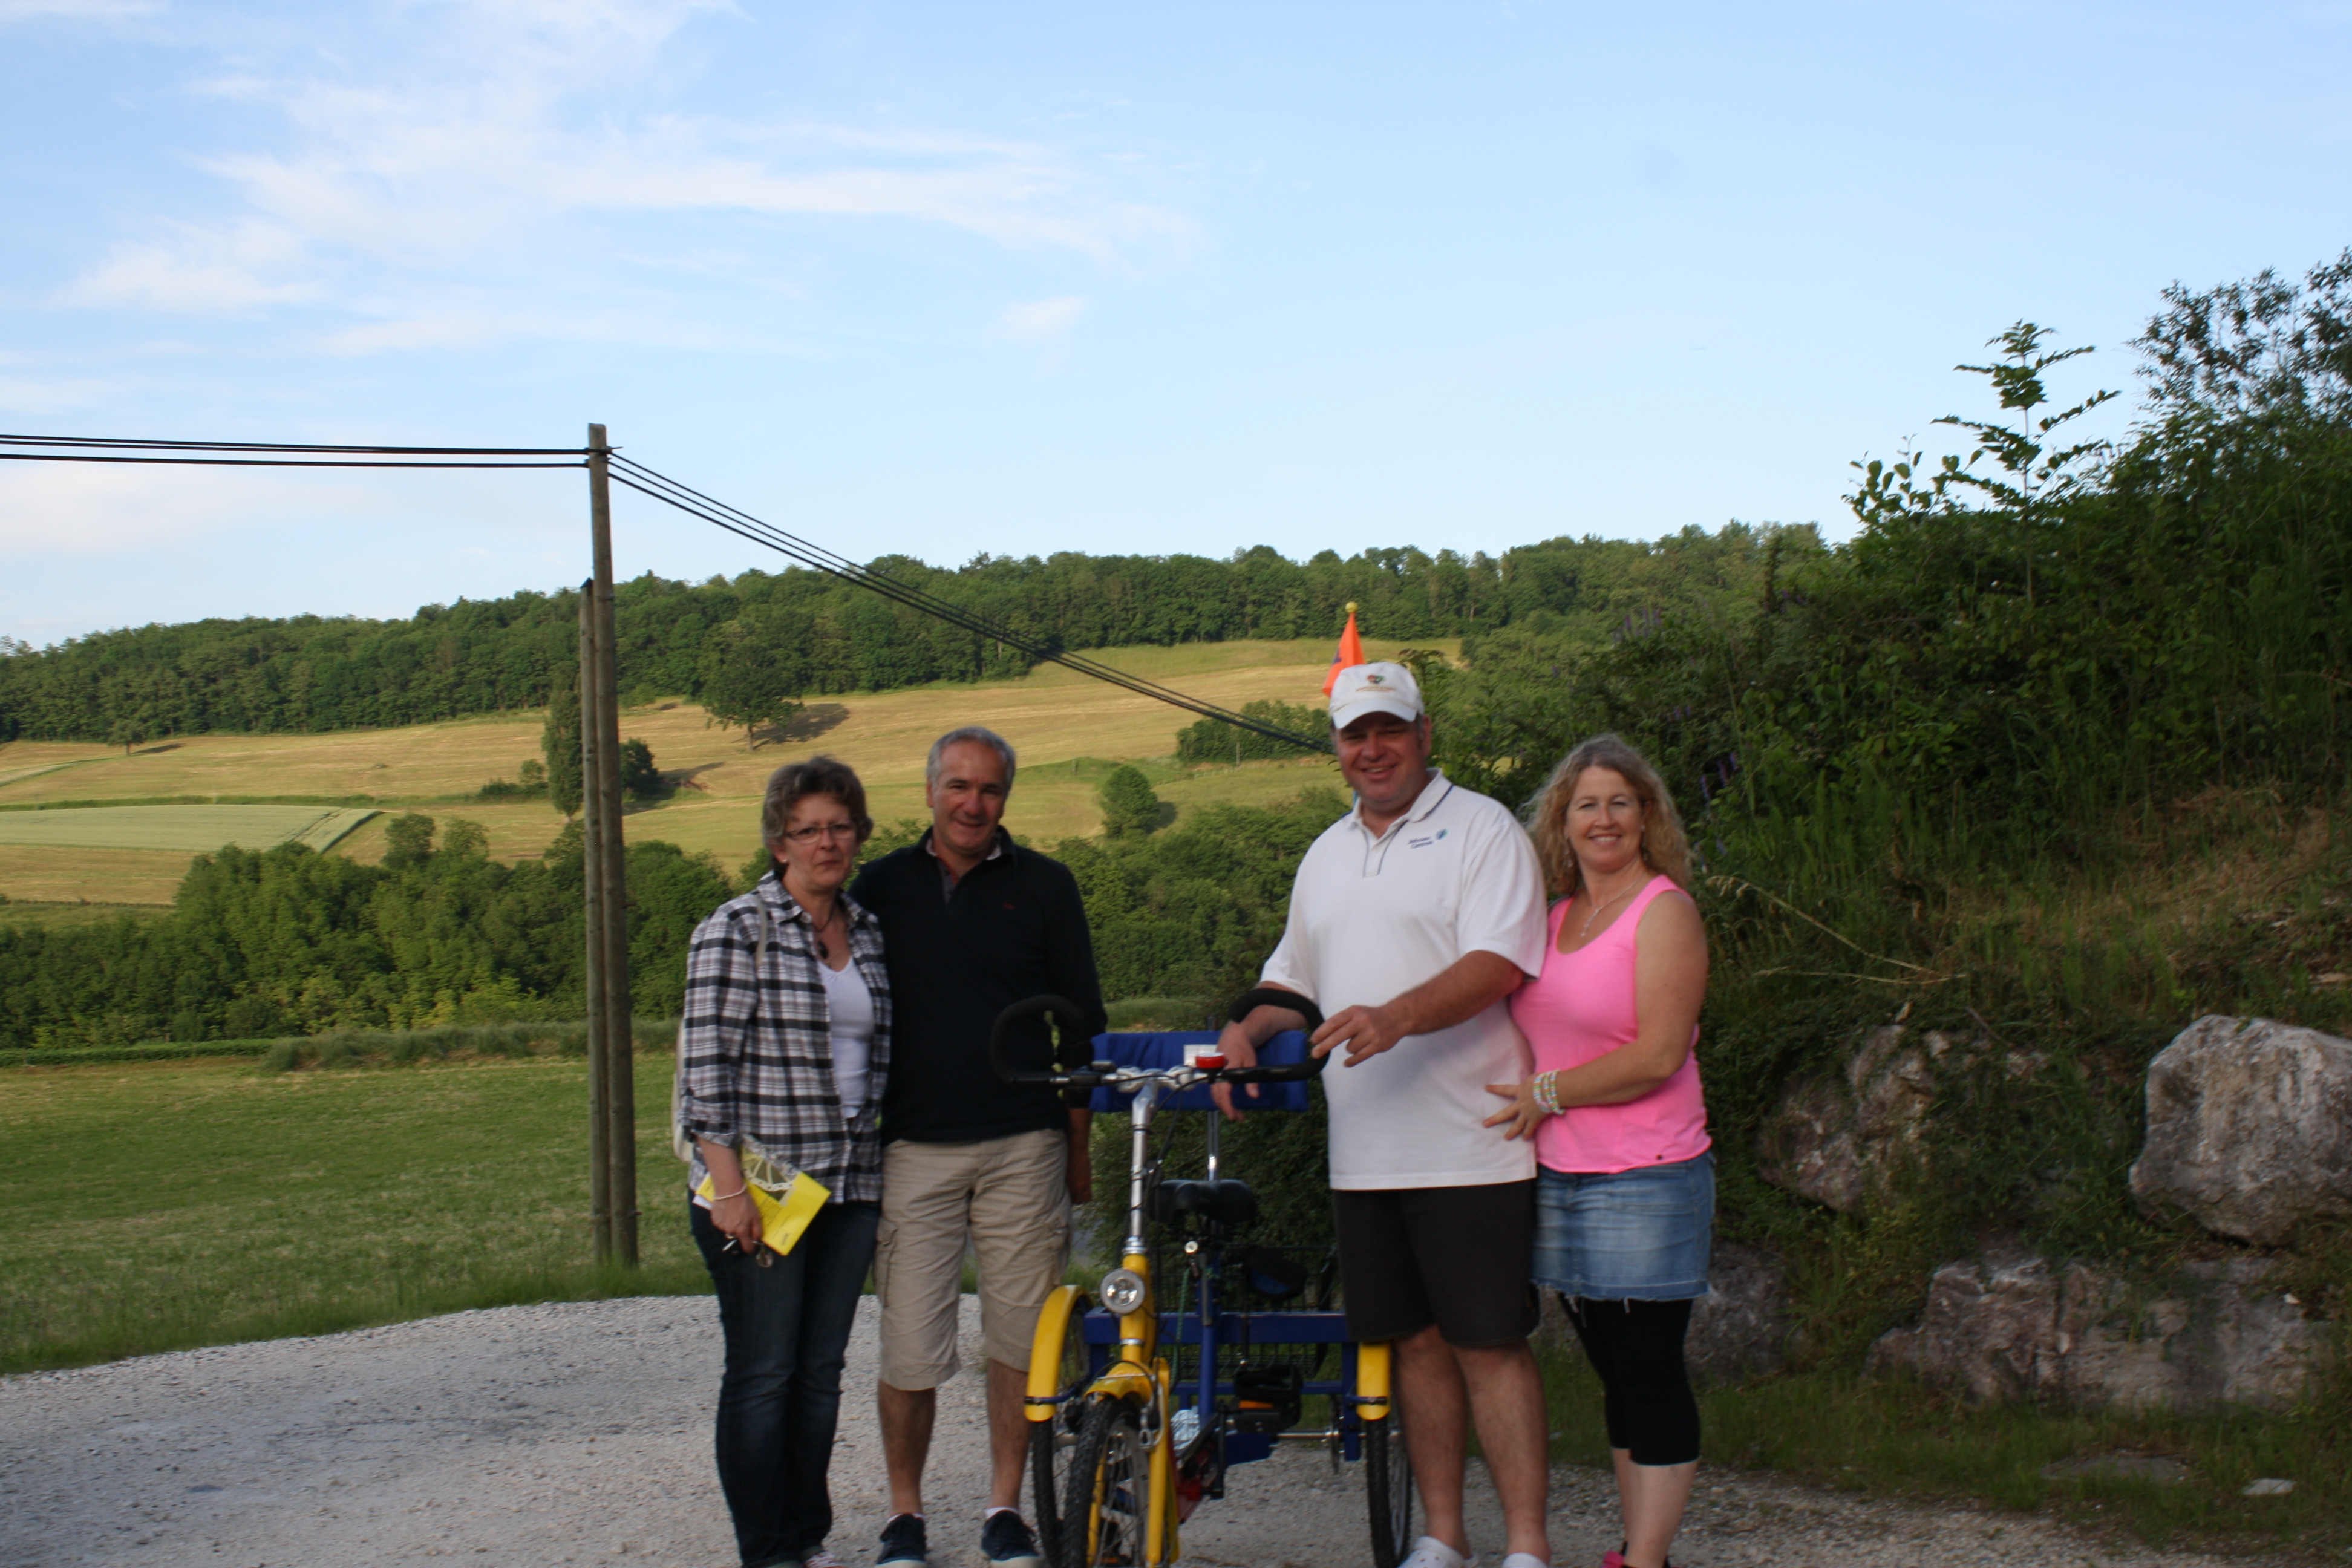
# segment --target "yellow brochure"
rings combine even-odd
[[[781,1200],[755,1182],[747,1184],[761,1223],[761,1244],[780,1255],[788,1253],[831,1195],[829,1190],[803,1172],[795,1174]],[[697,1192],[707,1199],[716,1197],[716,1187],[708,1174]]]

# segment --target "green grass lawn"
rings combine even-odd
[[[2079,1413],[2015,1405],[1972,1405],[1904,1379],[1863,1379],[1843,1369],[1786,1373],[1700,1392],[1705,1464],[1780,1474],[1853,1492],[1928,1499],[1967,1499],[2025,1511],[2053,1511],[2078,1524],[2165,1547],[2199,1549],[2266,1563],[2341,1562],[2352,1558],[2352,1475],[2347,1472],[2348,1413],[2340,1392],[2325,1391],[2302,1410],[2278,1415],[2245,1411],[2196,1416],[2119,1412]],[[1572,1341],[1539,1345],[1556,1459],[1603,1468],[1609,1465],[1599,1382]],[[2162,1456],[2186,1466],[2188,1479],[2170,1485],[2126,1476],[2044,1475],[2047,1467],[2106,1456]],[[2292,1480],[2290,1494],[2247,1498],[2244,1487],[2263,1477]]]
[[[682,1222],[683,1173],[660,1134],[672,1063],[667,1054],[637,1058],[643,1267],[633,1275],[589,1262],[585,1060],[556,1057],[376,1069],[263,1073],[247,1060],[6,1070],[0,1098],[0,1373],[80,1363],[194,1345],[327,1331],[473,1307],[609,1295],[699,1292],[707,1283]]]

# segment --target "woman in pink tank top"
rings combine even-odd
[[[1696,1477],[1700,1426],[1683,1354],[1693,1300],[1706,1294],[1714,1196],[1713,1162],[1695,1050],[1707,965],[1703,925],[1688,893],[1688,850],[1677,813],[1653,766],[1618,738],[1604,734],[1570,751],[1528,807],[1530,830],[1552,889],[1563,895],[1551,910],[1544,969],[1511,998],[1512,1016],[1531,1045],[1535,1075],[1524,1083],[1488,1086],[1511,1104],[1487,1123],[1534,1140],[1538,1162],[1535,1283],[1559,1293],[1604,1389],[1603,1414],[1615,1465],[1626,1539],[1604,1568],[1664,1568]]]

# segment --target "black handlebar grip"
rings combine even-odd
[[[1066,1051],[1070,1041],[1088,1038],[1087,1015],[1074,1003],[1059,995],[1041,994],[1014,1003],[999,1014],[992,1026],[990,1040],[991,1065],[997,1076],[1008,1082],[1062,1082],[1077,1086],[1099,1081],[1099,1076],[1082,1069],[1068,1072],[1056,1068],[1043,1070],[1018,1068],[1011,1061],[1007,1053],[1009,1033],[1014,1026],[1034,1017],[1050,1015],[1062,1031]],[[1086,1054],[1091,1056],[1090,1044]]]
[[[1242,1068],[1227,1068],[1223,1075],[1224,1081],[1237,1084],[1294,1082],[1318,1077],[1328,1063],[1328,1057],[1310,1056],[1299,1062],[1276,1066],[1256,1066]]]
[[[1278,987],[1260,986],[1246,992],[1234,1003],[1228,1012],[1228,1022],[1241,1023],[1259,1005],[1270,1005],[1296,1011],[1305,1019],[1304,1030],[1310,1034],[1324,1023],[1324,1016],[1313,1001],[1298,994]]]

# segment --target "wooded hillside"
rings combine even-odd
[[[981,557],[953,571],[899,557],[871,563],[1017,632],[1067,649],[1337,635],[1348,602],[1360,603],[1365,627],[1389,639],[1442,638],[1552,617],[1596,626],[1659,606],[1751,595],[1771,538],[1784,555],[1821,552],[1811,529],[1755,529],[1734,523],[1713,534],[1696,528],[1654,542],[1559,539],[1489,556],[1401,548],[1293,562],[1263,546],[1222,561],[1192,556]],[[103,632],[41,650],[0,641],[0,739],[142,742],[210,731],[307,732],[398,725],[545,705],[576,659],[576,594],[570,590],[423,607],[409,620],[330,618],[214,620]],[[796,568],[691,584],[645,575],[618,585],[616,613],[625,698],[716,698],[731,672],[750,663],[786,694],[820,695],[1020,675],[1028,658],[817,573]]]

